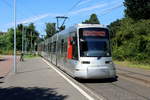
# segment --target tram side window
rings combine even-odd
[[[51,43],[49,43],[48,46],[48,51],[51,52]]]
[[[56,42],[54,42],[53,45],[53,52],[56,52]]]
[[[45,44],[43,44],[43,52],[45,52]]]
[[[77,38],[77,34],[74,35],[76,36],[73,36],[72,44],[73,48],[73,58],[74,60],[78,60],[78,51]]]
[[[48,44],[45,45],[46,49],[45,47],[45,52],[48,52]]]
[[[52,50],[52,43],[50,43],[50,48],[49,46],[50,50],[49,50],[51,54]]]
[[[62,49],[64,49],[63,45],[64,47],[64,40],[61,40],[61,56],[63,54],[64,50]]]
[[[63,47],[63,55],[66,56],[67,56],[67,42],[64,42]]]

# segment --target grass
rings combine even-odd
[[[116,61],[115,59],[114,63],[117,64],[121,65],[122,66],[130,67],[135,68],[139,68],[147,70],[150,70],[150,65],[146,64],[141,64],[135,63],[128,61]]]
[[[31,55],[27,54],[29,55],[24,55],[23,57],[28,59],[31,58],[40,57],[37,55]]]
[[[2,55],[12,55],[13,54],[13,50],[1,50],[0,53]]]

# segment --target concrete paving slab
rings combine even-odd
[[[0,86],[0,100],[88,100],[81,94],[65,80],[52,69],[48,67],[48,66],[45,62],[44,63],[40,57],[38,57],[33,59],[28,59],[23,62],[20,62],[17,66],[17,74],[10,73],[4,81],[4,83],[1,83]]]

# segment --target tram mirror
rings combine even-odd
[[[76,37],[73,37],[73,41],[76,41]]]
[[[73,45],[73,40],[70,40],[70,44]]]
[[[70,42],[71,42],[71,46],[72,45],[76,43],[76,38],[74,36]]]

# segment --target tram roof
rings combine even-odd
[[[82,28],[87,27],[99,27],[106,28],[106,26],[101,24],[76,24],[76,27]]]

